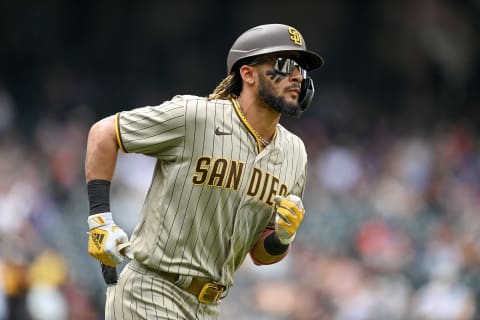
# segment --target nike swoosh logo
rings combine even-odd
[[[231,132],[227,132],[221,131],[219,127],[218,126],[215,130],[215,134],[218,135],[232,135],[232,133]]]

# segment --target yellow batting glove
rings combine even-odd
[[[114,267],[119,264],[124,260],[124,255],[120,252],[119,248],[125,248],[125,245],[128,245],[128,236],[122,229],[115,225],[111,212],[106,212],[89,216],[87,220],[90,229],[89,236],[88,251],[90,255],[104,264],[110,266]]]
[[[276,234],[280,242],[285,245],[290,244],[294,240],[297,230],[301,223],[303,219],[305,212],[302,201],[298,196],[294,195],[289,195],[285,198],[280,196],[275,196],[273,200],[276,204],[275,229]]]

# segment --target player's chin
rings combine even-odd
[[[286,116],[295,117],[299,117],[301,113],[301,109],[299,104],[297,100],[295,99],[294,99],[290,101],[286,99],[285,99],[283,104],[281,108],[281,114]]]
[[[281,114],[283,115],[296,117],[301,114],[301,109],[297,99],[285,94],[280,96],[266,95],[264,98],[265,103],[270,106]]]

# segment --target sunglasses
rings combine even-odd
[[[307,71],[300,66],[293,58],[285,57],[277,57],[275,58],[262,58],[254,60],[255,61],[249,65],[253,65],[270,61],[274,60],[274,67],[273,67],[275,71],[283,75],[289,75],[293,73],[296,67],[298,69],[301,74],[303,79],[306,79],[307,75]]]
[[[307,71],[304,69],[293,59],[292,58],[278,57],[279,58],[275,58],[274,70],[285,75],[289,75],[293,73],[296,67],[298,69],[301,74],[303,79],[305,79],[307,75]]]

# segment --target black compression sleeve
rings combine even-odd
[[[273,232],[265,238],[264,243],[264,247],[267,252],[271,255],[279,255],[284,253],[288,250],[289,246],[290,245],[284,245],[280,243],[275,232]]]
[[[106,212],[110,212],[110,181],[104,180],[92,180],[87,183],[87,190],[88,194],[90,215]]]

